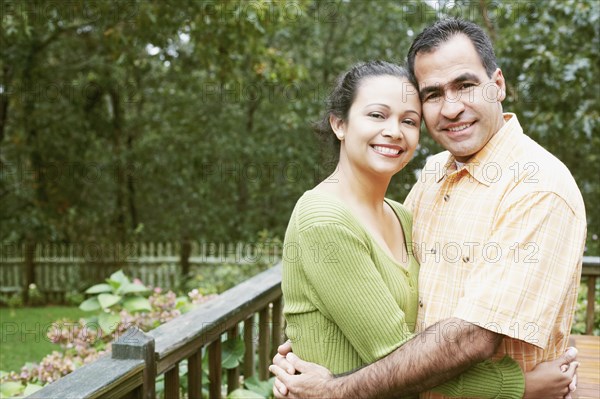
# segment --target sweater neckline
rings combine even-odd
[[[408,255],[408,259],[406,265],[399,262],[390,254],[388,254],[374,238],[371,233],[367,230],[357,217],[353,214],[347,205],[340,199],[334,195],[326,192],[318,191],[311,189],[304,194],[315,195],[320,195],[340,204],[343,208],[345,212],[349,214],[352,219],[358,224],[379,252],[400,268],[408,272],[410,271],[411,258],[407,240],[408,242],[409,233],[406,226],[396,208],[389,199],[384,197],[384,201],[392,210],[398,221],[399,222],[404,235],[404,245]]]

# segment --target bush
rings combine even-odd
[[[159,287],[151,289],[138,282],[132,282],[121,272],[117,272],[108,279],[107,284],[111,286],[109,294],[108,287],[98,285],[88,288],[88,294],[96,291],[97,295],[82,302],[83,308],[92,311],[99,310],[100,314],[74,322],[65,319],[56,321],[48,332],[48,337],[51,341],[60,345],[62,351],[55,351],[45,357],[38,363],[27,364],[21,368],[20,372],[0,372],[1,398],[32,393],[43,385],[50,383],[68,374],[83,365],[91,362],[111,350],[111,342],[131,327],[135,326],[146,332],[178,316],[199,304],[214,299],[216,295],[203,295],[197,290],[192,290],[188,295],[179,297],[172,291],[163,292]],[[135,298],[142,292],[148,294],[144,301],[135,300],[128,302],[128,299]],[[109,314],[110,318],[102,320],[103,314]],[[103,294],[112,295],[99,298]],[[92,307],[97,302],[99,308]],[[128,284],[136,285],[133,289]],[[137,294],[130,295],[133,291]]]

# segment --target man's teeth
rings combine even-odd
[[[471,126],[471,124],[464,124],[456,127],[450,128],[448,130],[453,132],[457,132],[465,129]]]
[[[378,152],[386,154],[391,154],[396,155],[400,153],[400,150],[394,149],[387,147],[377,146],[372,147]]]

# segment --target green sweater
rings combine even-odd
[[[284,298],[284,313],[287,321],[286,334],[292,341],[293,351],[303,359],[323,365],[336,374],[351,371],[384,357],[413,337],[418,307],[417,281],[420,267],[412,254],[400,265],[385,252],[351,213],[342,201],[331,195],[312,190],[306,192],[297,202],[286,232],[284,246],[282,287]],[[518,364],[508,357],[498,362],[488,361],[480,363],[458,377],[436,388],[438,392],[454,397],[521,398],[524,390],[524,376]],[[411,242],[411,214],[399,203],[386,199],[401,223],[407,244]]]

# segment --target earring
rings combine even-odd
[[[343,135],[345,134],[339,134],[341,135],[337,136],[340,141],[344,141],[345,136]]]

